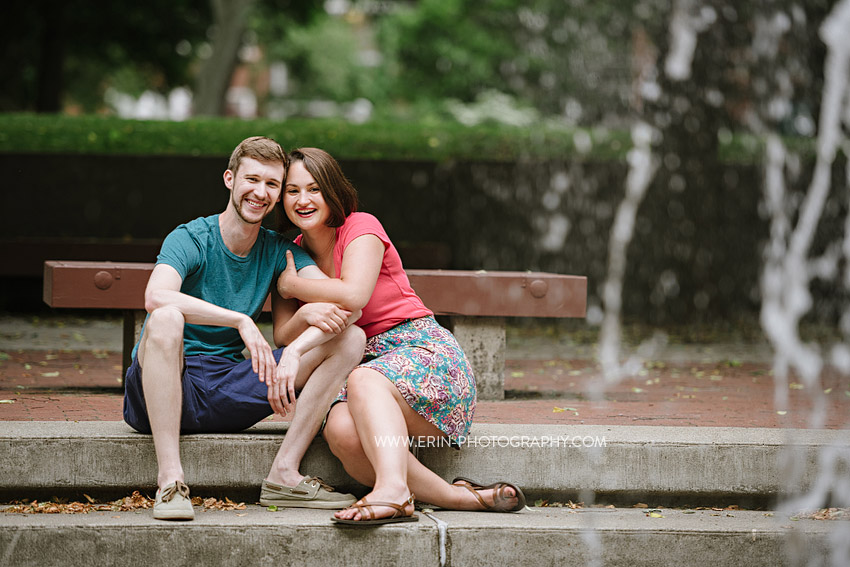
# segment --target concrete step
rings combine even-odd
[[[850,448],[847,431],[698,427],[518,425],[477,424],[462,450],[435,446],[416,449],[420,460],[444,479],[465,476],[482,481],[510,480],[523,488],[531,502],[539,498],[564,501],[607,502],[630,505],[639,501],[654,505],[716,506],[734,504],[749,508],[769,506],[782,492],[806,490],[818,475],[818,453],[826,447]],[[156,474],[154,450],[150,437],[135,433],[122,422],[0,422],[0,488],[3,498],[37,498],[79,494],[124,496],[136,488],[153,492]],[[187,480],[195,495],[224,495],[254,503],[287,424],[263,423],[238,434],[209,434],[185,436],[180,446]],[[301,472],[319,475],[335,487],[356,493],[364,491],[346,473],[321,439],[316,439],[305,457]],[[788,476],[783,464],[793,463],[801,480],[790,487],[784,485]]]
[[[744,565],[748,567],[794,565],[805,558],[809,565],[843,564],[830,559],[829,539],[850,523],[809,520],[792,521],[777,514],[749,511],[720,512],[701,510],[688,514],[681,510],[663,510],[660,518],[648,516],[645,511],[629,509],[596,509],[532,508],[513,514],[438,511],[420,515],[420,522],[367,529],[337,527],[330,522],[328,511],[308,510],[267,511],[252,505],[243,511],[196,511],[196,521],[185,523],[153,521],[150,512],[97,512],[75,515],[29,515],[0,513],[0,564],[11,567],[64,567],[78,565],[114,565],[203,566],[297,565],[301,566],[350,565],[451,566],[531,565],[573,566]]]

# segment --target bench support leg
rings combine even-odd
[[[453,333],[466,354],[474,373],[476,380],[478,399],[487,400],[504,400],[504,376],[506,343],[505,332],[505,319],[500,317],[469,317],[455,316],[451,318]]]
[[[132,362],[132,351],[140,336],[141,328],[145,318],[146,312],[142,310],[124,310],[123,315],[122,357],[122,370],[121,379],[123,385],[123,380],[124,374]]]

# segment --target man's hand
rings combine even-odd
[[[243,341],[251,356],[252,366],[253,370],[257,373],[260,381],[269,384],[274,381],[276,364],[271,347],[264,337],[254,321],[247,315],[237,328]]]
[[[279,277],[277,285],[278,293],[285,299],[290,299],[294,297],[292,293],[294,282],[299,278],[297,271],[293,255],[290,249],[285,252],[286,262],[286,267]]]
[[[347,321],[352,312],[331,303],[310,303],[302,306],[300,310],[307,324],[318,328],[324,332],[339,334],[345,330]]]
[[[280,362],[275,369],[276,377],[272,384],[269,386],[268,397],[269,402],[275,412],[281,416],[285,416],[289,413],[294,411],[296,401],[295,386],[299,368],[301,355],[292,348],[285,348],[281,357]]]

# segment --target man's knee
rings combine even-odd
[[[151,312],[145,325],[144,338],[148,348],[154,345],[157,348],[165,348],[182,347],[183,333],[185,322],[183,314],[177,309],[173,307],[161,307]]]
[[[355,363],[359,361],[362,357],[366,342],[366,337],[364,331],[359,327],[355,325],[350,325],[345,331],[338,336],[338,347],[345,355],[356,359]]]

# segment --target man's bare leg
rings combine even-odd
[[[184,482],[184,473],[180,459],[179,442],[182,402],[183,332],[185,323],[182,313],[175,308],[163,307],[153,311],[148,318],[137,355],[142,371],[142,381],[146,406],[154,442],[158,468],[157,483],[160,489],[176,481]]]
[[[271,467],[267,480],[273,483],[284,486],[295,486],[305,477],[299,471],[301,462],[306,452],[319,430],[330,405],[337,395],[349,373],[362,358],[365,338],[361,329],[351,325],[347,330],[333,339],[312,349],[302,357],[295,386],[300,390],[293,419]]]

